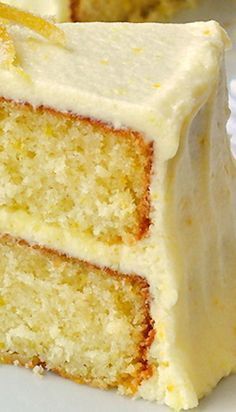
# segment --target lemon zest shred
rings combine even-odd
[[[4,67],[9,67],[14,64],[15,59],[16,57],[16,53],[13,41],[8,32],[6,28],[6,27],[1,24],[0,25],[0,41],[2,45],[1,55],[0,60],[0,65]]]
[[[65,47],[65,36],[63,31],[53,23],[46,20],[38,16],[33,15],[33,14],[2,3],[0,1],[0,18],[6,19],[8,20],[26,27],[34,31],[43,37],[47,39],[52,42]]]

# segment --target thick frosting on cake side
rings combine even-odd
[[[228,39],[216,22],[175,25],[147,24],[135,25],[114,23],[109,25],[103,23],[77,24],[64,24],[59,27],[66,33],[67,47],[63,48],[49,43],[26,29],[12,26],[9,31],[13,39],[20,65],[28,77],[21,76],[14,70],[0,70],[0,94],[5,98],[29,102],[34,105],[44,105],[63,112],[69,111],[80,116],[90,117],[111,124],[116,128],[129,128],[142,133],[149,139],[155,140],[160,154],[167,158],[173,155],[177,150],[180,131],[184,118],[191,115],[208,97],[218,76],[217,60],[219,59],[223,47],[228,44]]]

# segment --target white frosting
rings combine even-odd
[[[111,124],[116,128],[127,127],[142,133],[149,139],[156,141],[160,155],[169,158],[176,152],[183,120],[191,113],[194,107],[199,107],[206,99],[211,91],[217,75],[216,65],[227,37],[216,22],[194,23],[187,25],[166,25],[164,29],[162,24],[128,24],[80,23],[59,25],[66,32],[67,48],[58,47],[42,39],[28,30],[13,26],[10,30],[22,68],[31,78],[30,82],[15,71],[0,69],[0,95],[10,98],[29,102],[35,105],[46,105],[61,111],[70,111],[77,114],[98,119]]]
[[[67,36],[67,49],[52,45],[27,30],[12,27],[11,32],[20,62],[25,72],[31,76],[31,82],[15,71],[0,69],[0,96],[29,102],[34,105],[46,105],[62,111],[71,111],[80,115],[92,117],[110,123],[115,127],[129,127],[144,134],[146,138],[154,141],[154,163],[150,191],[152,224],[149,236],[134,245],[109,245],[46,224],[24,213],[10,213],[4,209],[0,209],[0,230],[18,236],[59,249],[85,260],[117,269],[124,273],[133,272],[145,277],[149,283],[152,296],[151,313],[155,321],[156,337],[150,352],[151,359],[159,365],[153,377],[141,385],[139,393],[143,398],[165,402],[176,409],[196,406],[199,397],[205,394],[225,375],[236,369],[235,335],[236,319],[235,300],[236,280],[235,273],[236,261],[235,244],[236,200],[233,195],[236,181],[236,174],[225,133],[225,125],[227,116],[224,85],[221,80],[220,70],[226,38],[216,22],[191,24],[184,26],[152,24],[133,25],[125,24],[62,24]]]
[[[69,21],[71,13],[70,6],[70,0],[3,0],[2,2],[7,4],[39,15],[52,18],[60,22],[65,21]]]

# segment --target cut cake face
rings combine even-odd
[[[4,26],[1,45],[3,58],[0,70],[0,232],[0,309],[2,321],[0,327],[0,357],[3,362],[18,362],[32,367],[39,365],[75,380],[104,388],[117,387],[121,392],[164,403],[176,409],[193,407],[224,376],[235,370],[236,280],[235,182],[236,172],[226,132],[228,114],[223,62],[228,40],[220,26],[214,22],[179,25],[145,24],[51,24],[49,38],[38,29],[40,25],[29,17],[31,29],[36,25],[37,33],[17,24]]]

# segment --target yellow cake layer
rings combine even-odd
[[[76,233],[85,233],[108,243],[125,242],[131,242],[143,236],[148,226],[149,207],[148,202],[148,190],[151,161],[151,145],[144,143],[139,135],[134,133],[114,131],[97,123],[67,115],[59,114],[49,110],[43,111],[1,100],[0,105],[0,183],[1,187],[0,206],[5,206],[11,211],[24,211],[52,225],[56,225]]]
[[[149,293],[147,283],[136,275],[124,276],[116,272],[98,268],[87,263],[58,254],[52,251],[29,245],[22,241],[18,241],[8,236],[2,236],[0,240],[0,358],[24,359],[26,363],[34,362],[35,358],[48,369],[56,371],[80,382],[86,382],[102,387],[118,387],[128,393],[134,392],[144,376],[149,374],[150,370],[146,359],[148,346],[150,343],[152,326],[149,314]]]

